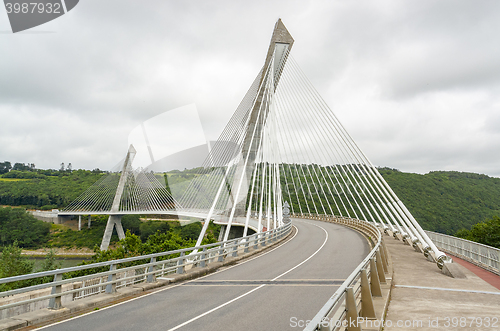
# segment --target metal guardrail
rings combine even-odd
[[[385,274],[388,270],[387,250],[383,241],[382,235],[379,229],[370,223],[356,219],[344,217],[336,217],[324,215],[303,215],[300,217],[326,221],[344,225],[359,231],[366,235],[371,242],[373,248],[366,257],[356,268],[333,295],[325,304],[316,315],[307,325],[304,331],[322,330],[362,330],[359,321],[366,319],[372,319],[376,318],[373,301],[373,297],[382,297],[381,283],[386,283]]]
[[[429,231],[425,231],[438,248],[458,257],[469,261],[477,265],[500,275],[500,249],[489,246],[464,239]]]
[[[174,273],[180,274],[184,273],[187,267],[204,267],[215,261],[221,262],[228,256],[236,257],[242,251],[246,253],[252,245],[256,250],[259,246],[264,246],[271,241],[276,241],[286,236],[291,231],[292,225],[290,221],[282,227],[261,233],[217,243],[146,255],[85,265],[23,275],[5,278],[0,278],[0,284],[7,284],[13,282],[40,278],[50,276],[54,276],[54,281],[47,283],[0,292],[0,297],[6,297],[38,290],[51,289],[50,294],[17,302],[8,303],[0,307],[2,310],[43,300],[50,300],[48,307],[52,309],[62,309],[62,296],[73,295],[72,300],[100,293],[114,293],[118,288],[142,282],[152,283],[159,277]],[[108,271],[94,273],[89,275],[72,278],[63,279],[67,273],[103,267],[109,267]],[[127,267],[120,267],[124,264],[143,261],[147,262]],[[161,260],[164,258],[178,253],[180,256]],[[68,288],[67,284],[73,284],[72,288]],[[62,291],[65,284],[67,289]]]

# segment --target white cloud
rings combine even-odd
[[[492,1],[426,1],[404,2],[396,0],[372,1],[260,1],[247,2],[225,1],[161,1],[89,0],[80,2],[68,15],[23,33],[11,34],[7,17],[0,9],[0,161],[35,163],[39,167],[57,168],[61,162],[72,162],[74,168],[110,168],[126,155],[127,136],[131,129],[146,120],[165,111],[196,102],[207,138],[213,140],[222,129],[260,69],[263,62],[274,23],[280,16],[295,39],[294,57],[315,86],[371,160],[378,165],[399,168],[404,171],[456,170],[478,172],[500,177],[499,135],[500,131],[500,49],[496,34],[500,27],[500,5]]]

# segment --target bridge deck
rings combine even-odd
[[[122,330],[126,329],[199,330],[271,330],[302,329],[297,325],[312,318],[343,281],[369,252],[367,241],[358,233],[336,224],[309,220],[293,220],[299,232],[293,238],[273,249],[256,257],[202,278],[165,288],[150,295],[51,326],[48,330]]]

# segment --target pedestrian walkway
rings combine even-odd
[[[445,276],[438,267],[424,258],[422,254],[417,252],[411,247],[389,237],[385,237],[385,242],[392,257],[394,274],[391,298],[384,325],[384,331],[393,330],[500,330],[500,291],[467,268],[456,262],[466,278],[462,279]],[[500,280],[500,276],[495,276]]]
[[[454,262],[459,264],[463,266],[471,271],[479,277],[498,289],[500,290],[500,276],[490,271],[486,270],[471,263],[467,261],[454,256],[449,254],[446,255],[450,256],[453,260]]]

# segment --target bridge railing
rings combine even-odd
[[[5,278],[0,278],[0,284],[11,284],[15,282],[35,280],[46,277],[54,277],[52,282],[0,292],[0,296],[5,303],[0,308],[2,318],[12,317],[16,313],[5,311],[19,306],[35,304],[45,300],[45,304],[37,304],[38,309],[45,308],[58,309],[63,308],[63,304],[84,297],[101,293],[115,293],[119,288],[143,282],[150,283],[155,282],[157,277],[162,277],[169,274],[180,274],[185,273],[187,269],[205,267],[214,262],[222,262],[228,257],[235,257],[242,252],[248,252],[251,247],[256,249],[286,236],[291,230],[292,224],[288,223],[281,227],[264,232],[217,243],[164,252],[103,262]],[[91,274],[72,278],[68,278],[70,273],[91,270]],[[30,307],[24,311],[33,311],[34,307]],[[22,293],[25,299],[17,300]],[[110,269],[102,272],[102,268]]]
[[[354,229],[362,233],[369,239],[372,249],[365,258],[348,277],[345,281],[308,324],[304,330],[310,331],[317,330],[361,330],[361,321],[377,318],[373,302],[373,297],[382,297],[382,284],[386,283],[386,279],[385,274],[388,270],[387,250],[385,246],[381,232],[377,227],[368,222],[346,217],[336,217],[325,215],[308,215],[294,215],[297,217],[315,219],[341,224]]]
[[[425,231],[438,248],[448,253],[473,263],[481,267],[500,275],[500,249],[489,246],[464,239],[429,231]]]

